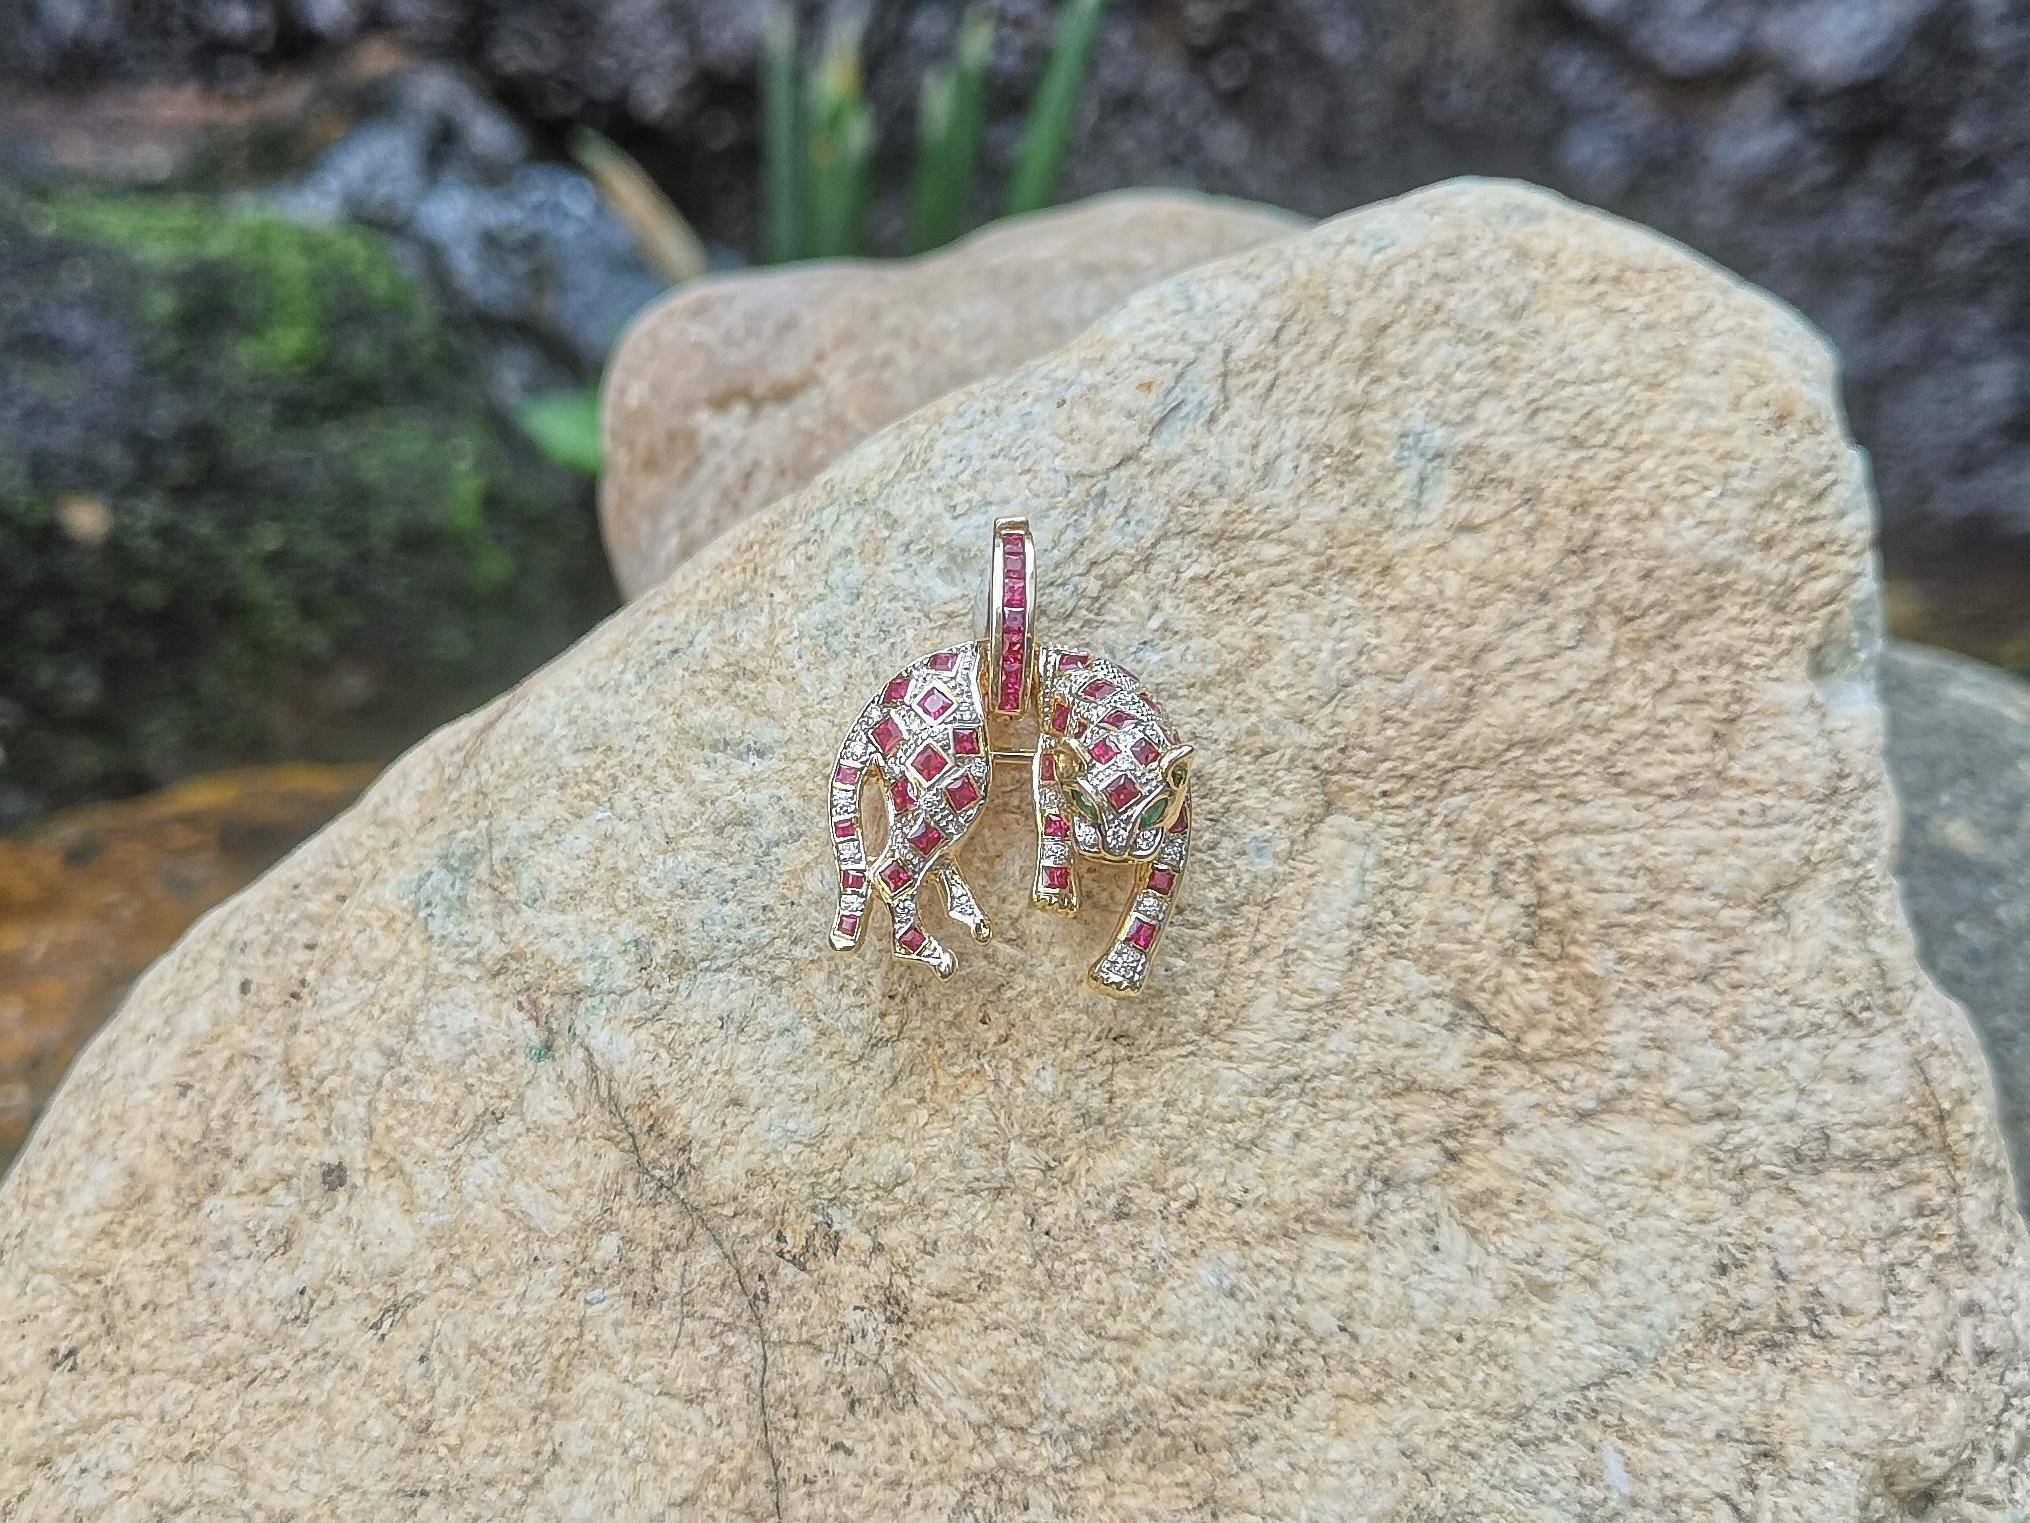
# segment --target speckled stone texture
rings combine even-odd
[[[417,749],[341,820],[189,935],[84,1057],[0,1194],[0,1510],[11,1517],[909,1519],[1997,1519],[2023,1506],[2030,1270],[1970,1029],[1918,971],[1890,877],[1866,486],[1837,419],[1826,352],[1786,311],[1654,237],[1517,188],[1460,183],[1362,213],[1143,292],[1057,354],[926,408],[720,540],[533,680]],[[1194,865],[1150,995],[1124,1006],[1078,993],[1079,970],[1111,928],[1025,910],[1027,825],[999,794],[966,862],[1002,930],[957,979],[823,948],[832,890],[824,802],[831,746],[868,682],[964,624],[990,514],[1034,512],[1050,619],[1135,664],[1196,744]]]
[[[1304,222],[1272,208],[1179,192],[1143,191],[1101,196],[1071,207],[1000,222],[935,255],[908,261],[836,261],[720,276],[688,284],[637,319],[614,355],[604,387],[605,458],[599,510],[610,561],[623,594],[636,597],[732,523],[804,484],[864,436],[954,388],[1012,368],[1064,342],[1131,292],[1179,271],[1296,231]]]

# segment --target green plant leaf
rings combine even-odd
[[[612,210],[628,228],[644,258],[673,283],[681,283],[703,275],[710,266],[705,250],[692,228],[643,168],[626,152],[597,132],[581,127],[571,135],[571,154],[591,178]]]
[[[961,22],[951,64],[926,77],[920,97],[918,119],[918,153],[911,207],[911,251],[920,252],[946,244],[963,232],[971,202],[984,127],[985,74],[993,36],[993,21],[983,6],[973,5]]]
[[[773,6],[763,26],[760,83],[763,112],[762,140],[767,260],[778,263],[803,258],[806,252],[805,189],[806,152],[801,118],[802,92],[798,75],[798,39],[794,14],[786,5]]]
[[[555,463],[596,476],[601,469],[603,456],[600,423],[600,406],[597,390],[546,393],[529,398],[517,412],[517,423],[539,451]]]
[[[873,134],[871,113],[863,97],[861,59],[862,21],[856,12],[842,12],[829,27],[822,56],[811,77],[809,92],[808,222],[805,252],[813,257],[849,257],[862,252]]]
[[[1019,146],[1017,161],[1006,192],[1003,213],[1012,215],[1039,209],[1055,202],[1063,163],[1106,0],[1068,0],[1055,28],[1051,53],[1029,109]]]

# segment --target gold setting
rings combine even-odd
[[[893,954],[948,978],[957,964],[953,954],[919,922],[918,895],[934,879],[943,894],[948,917],[985,943],[992,928],[953,856],[986,807],[996,764],[1027,768],[1035,823],[1034,906],[1069,915],[1080,907],[1078,859],[1133,863],[1136,880],[1109,947],[1088,971],[1088,982],[1111,995],[1139,994],[1176,901],[1189,849],[1191,746],[1180,742],[1154,700],[1132,671],[1082,648],[1037,643],[1035,545],[1026,518],[995,520],[981,637],[923,655],[893,675],[850,726],[835,763],[830,794],[830,823],[839,876],[831,945],[842,952],[858,948],[876,898],[889,910]],[[863,793],[870,780],[880,786],[887,827],[881,851],[869,860],[861,830]],[[993,744],[1032,724],[1036,740],[1023,748]]]

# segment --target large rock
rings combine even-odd
[[[1881,666],[1882,695],[1888,718],[1888,759],[1903,808],[1899,872],[1923,960],[1945,989],[1962,1002],[1987,1045],[2024,1211],[2030,1214],[2030,685],[1970,660],[1909,645],[1891,645]]]
[[[932,257],[896,263],[830,263],[724,276],[689,284],[640,317],[617,350],[606,381],[601,519],[614,574],[626,596],[639,595],[725,527],[803,484],[866,434],[956,387],[1014,367],[1063,342],[1129,293],[1183,269],[1291,232],[1302,223],[1273,209],[1185,194],[1144,191],[1097,198],[1078,206],[997,224]]]
[[[721,1518],[1583,1517],[1992,1518],[2029,1505],[2030,1272],[1969,1027],[1918,971],[1890,877],[1866,495],[1822,347],[1782,309],[1652,237],[1516,188],[1463,184],[1374,209],[1145,292],[1054,356],[926,408],[728,536],[530,682],[400,762],[350,813],[187,937],[84,1056],[0,1194],[0,1496],[16,1516],[690,1516]],[[836,735],[896,661],[962,629],[988,516],[1018,506],[1038,515],[1050,620],[1137,665],[1198,745],[1195,862],[1150,995],[1128,1007],[1080,995],[1078,973],[1111,925],[1027,913],[1021,810],[1004,797],[967,860],[1002,928],[946,985],[876,955],[823,952],[833,884],[822,800]]]

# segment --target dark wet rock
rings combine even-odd
[[[310,227],[206,197],[70,195],[0,199],[0,477],[0,800],[12,820],[64,801],[139,789],[212,765],[277,756],[381,755],[561,647],[594,613],[606,590],[582,484],[540,463],[487,395],[477,345],[368,229]]]
[[[490,372],[506,400],[534,386],[597,373],[622,325],[667,285],[641,258],[631,236],[586,176],[558,163],[535,161],[525,130],[451,69],[425,66],[406,71],[387,83],[376,108],[305,171],[269,194],[273,204],[290,216],[321,222],[359,222],[381,229],[409,251],[457,311],[480,322],[498,351]]]
[[[2030,685],[1974,661],[1917,646],[1892,644],[1885,653],[1879,674],[1888,723],[1888,759],[1904,815],[1899,876],[1922,959],[1943,988],[1967,1009],[1988,1052],[2021,1203],[2030,1214]]]

